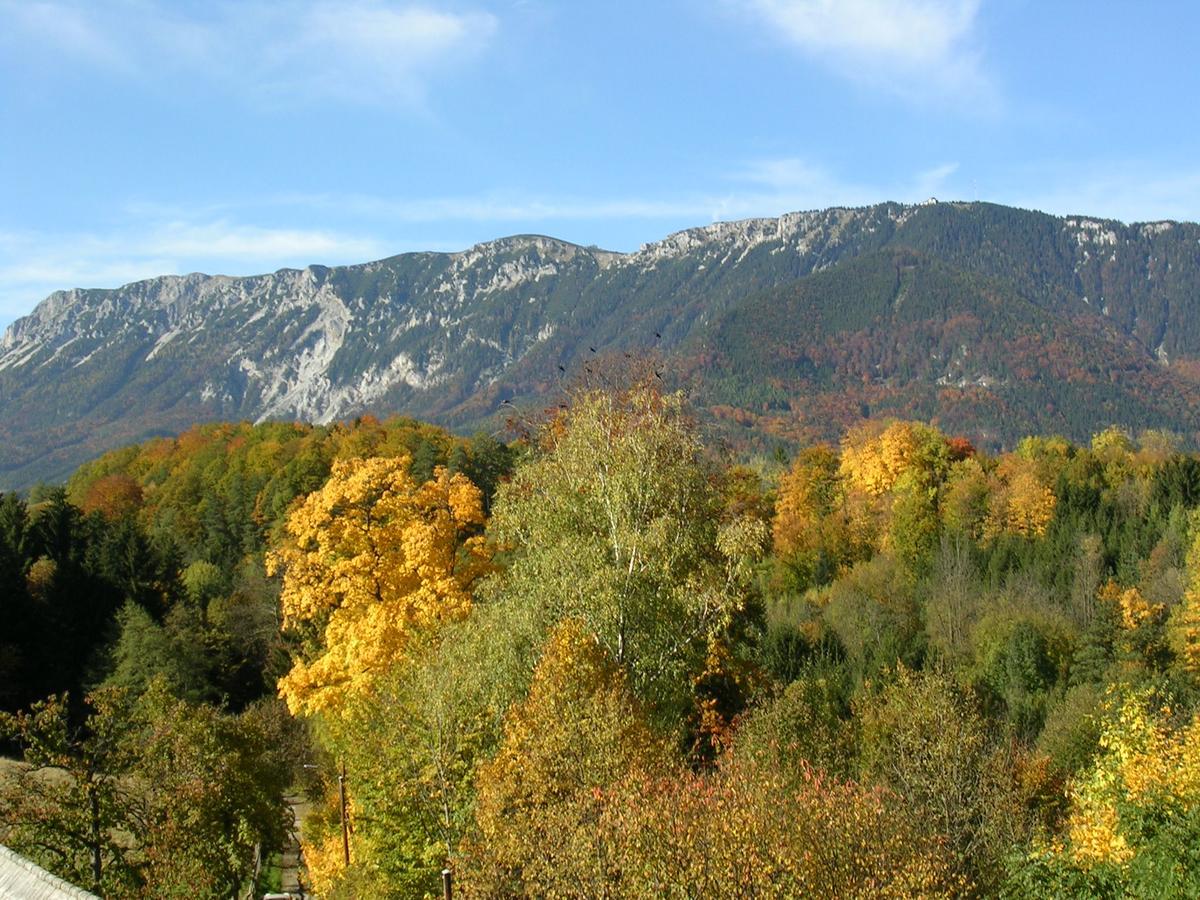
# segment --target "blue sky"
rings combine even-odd
[[[415,4],[399,0],[203,0],[0,0],[0,326],[27,312],[52,289],[112,286],[157,274],[195,271],[247,274],[288,266],[357,262],[411,250],[456,249],[506,234],[536,232],[621,251],[708,221],[886,200],[982,199],[1063,213],[1085,213],[1135,221],[1200,218],[1196,38],[1200,33],[1200,4],[997,0],[611,0],[602,3],[513,0]]]

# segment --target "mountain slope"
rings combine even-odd
[[[452,254],[407,254],[357,266],[288,270],[246,278],[194,275],[153,279],[115,289],[56,292],[0,339],[0,488],[61,475],[103,449],[207,420],[293,418],[324,422],[365,412],[405,412],[464,429],[486,421],[502,401],[535,398],[557,388],[561,369],[572,370],[596,355],[653,349],[667,358],[670,368],[739,440],[757,442],[827,436],[862,413],[933,416],[990,443],[1003,443],[1026,431],[1062,430],[1077,438],[1111,421],[1200,432],[1194,360],[1200,358],[1200,225],[1172,223],[1133,225],[1083,218],[1061,218],[986,204],[930,203],[913,207],[889,203],[855,210],[835,209],[689,229],[627,255],[536,236],[506,238]]]
[[[935,419],[946,431],[967,433],[982,444],[998,447],[1029,431],[1056,432],[1086,437],[1104,424],[1118,422],[1132,428],[1194,426],[1200,419],[1200,393],[1189,375],[1166,366],[1104,316],[1048,310],[1005,281],[961,270],[912,250],[890,248],[850,260],[836,268],[756,295],[719,319],[697,347],[706,369],[694,382],[698,398],[744,428],[794,441],[833,440],[844,427],[865,415]]]

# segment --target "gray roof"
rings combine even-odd
[[[50,873],[0,844],[0,900],[100,900],[95,895],[74,886]]]

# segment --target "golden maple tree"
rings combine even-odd
[[[281,600],[284,628],[308,633],[310,649],[279,682],[280,693],[294,713],[313,713],[335,707],[349,695],[368,692],[378,677],[402,657],[414,634],[466,615],[471,603],[470,582],[480,574],[485,559],[481,537],[470,533],[484,521],[481,492],[464,476],[438,467],[430,481],[420,485],[411,477],[408,457],[335,460],[329,481],[298,504],[287,517],[285,542],[267,557],[268,573],[283,573]]]

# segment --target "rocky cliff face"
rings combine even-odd
[[[54,293],[28,317],[13,323],[0,342],[0,371],[35,381],[48,378],[85,381],[91,373],[106,373],[114,359],[120,358],[123,371],[163,369],[168,378],[178,377],[181,364],[191,375],[179,388],[190,400],[254,419],[289,417],[325,422],[365,407],[395,389],[429,390],[449,379],[448,359],[476,347],[473,379],[490,378],[549,334],[539,304],[552,284],[566,274],[590,278],[614,256],[543,238],[508,238],[452,255],[418,254],[339,269],[314,267],[246,278],[197,275],[157,278],[112,290],[73,290]],[[492,327],[499,311],[504,333]]]
[[[1103,320],[1106,328],[1131,338],[1159,365],[1200,357],[1200,227],[1165,223],[1135,226],[1084,218],[1064,219],[988,205],[931,203],[817,211],[688,229],[624,255],[535,236],[509,237],[450,254],[407,254],[356,266],[291,270],[244,278],[198,275],[159,277],[113,290],[71,290],[54,293],[0,337],[0,488],[61,475],[93,453],[153,434],[174,432],[200,420],[294,418],[324,423],[366,411],[402,411],[463,427],[483,420],[505,399],[534,395],[593,352],[646,348],[698,357],[712,352],[713,322],[726,321],[760,293],[803,281],[885,248],[908,247],[961,271],[987,278],[1056,316]],[[856,303],[851,284],[843,302]]]

